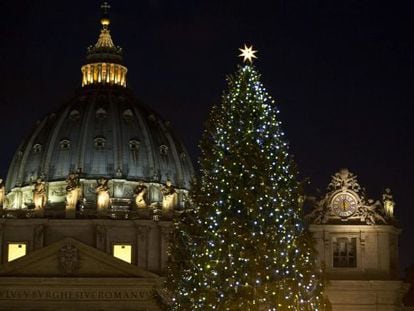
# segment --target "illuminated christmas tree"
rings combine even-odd
[[[180,215],[175,224],[169,273],[169,287],[174,293],[174,310],[322,310],[321,282],[316,266],[312,241],[303,226],[300,189],[295,165],[291,158],[274,102],[261,83],[260,76],[252,64],[252,59],[257,57],[251,46],[241,49],[245,64],[239,67],[236,73],[228,77],[228,88],[224,93],[221,103],[213,107],[201,141],[200,176],[191,192],[191,203]]]

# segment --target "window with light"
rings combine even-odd
[[[124,261],[128,263],[131,263],[132,261],[132,245],[130,244],[114,244],[113,247],[113,256]]]
[[[25,243],[9,243],[8,246],[8,262],[12,261],[21,257],[25,256],[27,251]]]

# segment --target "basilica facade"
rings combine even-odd
[[[160,304],[168,302],[168,295],[161,290],[166,268],[168,240],[174,211],[183,206],[194,174],[191,160],[185,148],[167,123],[153,110],[137,100],[131,90],[127,88],[127,67],[123,64],[122,49],[113,43],[109,28],[108,5],[104,4],[101,22],[102,28],[96,44],[88,48],[85,64],[81,68],[83,85],[60,109],[41,120],[19,146],[10,165],[7,178],[0,181],[0,310],[160,310]],[[308,217],[319,255],[318,260],[329,278],[326,293],[333,310],[405,310],[401,300],[408,287],[399,279],[398,264],[398,237],[401,232],[393,216],[394,202],[389,191],[378,201],[368,198],[351,172],[344,169],[334,175],[324,197],[310,200],[314,208]]]
[[[311,198],[312,210],[307,216],[310,223],[310,229],[316,242],[319,264],[323,269],[328,280],[328,284],[325,291],[333,310],[411,310],[402,306],[402,300],[409,286],[399,278],[398,238],[401,232],[394,217],[394,208],[395,204],[390,190],[386,189],[381,199],[375,200],[368,197],[363,188],[359,183],[356,175],[346,169],[342,169],[333,175],[326,192],[321,198]]]

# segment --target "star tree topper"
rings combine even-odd
[[[257,56],[254,54],[257,53],[257,50],[253,50],[253,46],[248,47],[245,43],[244,45],[244,48],[239,48],[239,49],[242,53],[238,56],[243,57],[243,62],[249,62],[251,65],[253,61],[253,59],[257,59]]]

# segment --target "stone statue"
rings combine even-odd
[[[166,185],[161,188],[161,192],[163,195],[163,201],[162,206],[163,210],[171,210],[177,206],[177,201],[178,197],[174,187],[172,185],[171,181],[167,179],[166,184]]]
[[[45,207],[47,198],[46,197],[46,189],[45,182],[41,179],[43,178],[37,178],[36,182],[34,184],[33,196],[33,200],[35,207],[36,210],[40,210],[44,208]]]
[[[70,173],[67,178],[66,180],[67,184],[66,189],[66,213],[68,218],[74,218],[76,211],[76,207],[79,200],[81,196],[81,191],[79,174],[77,173]]]
[[[386,187],[385,192],[382,196],[383,200],[384,209],[387,216],[392,218],[394,214],[394,211],[395,203],[392,196],[391,191],[388,187],[387,189]]]
[[[144,197],[147,192],[147,186],[141,183],[139,183],[136,187],[134,191],[135,195],[135,203],[138,208],[143,208],[147,207],[147,204]]]
[[[2,178],[0,178],[0,208],[2,208],[4,204],[5,200],[5,190],[4,183]]]
[[[110,203],[109,187],[108,184],[109,180],[105,178],[101,177],[97,181],[98,184],[95,191],[96,191],[97,197],[97,207],[98,211],[102,211],[107,209],[109,207]]]

